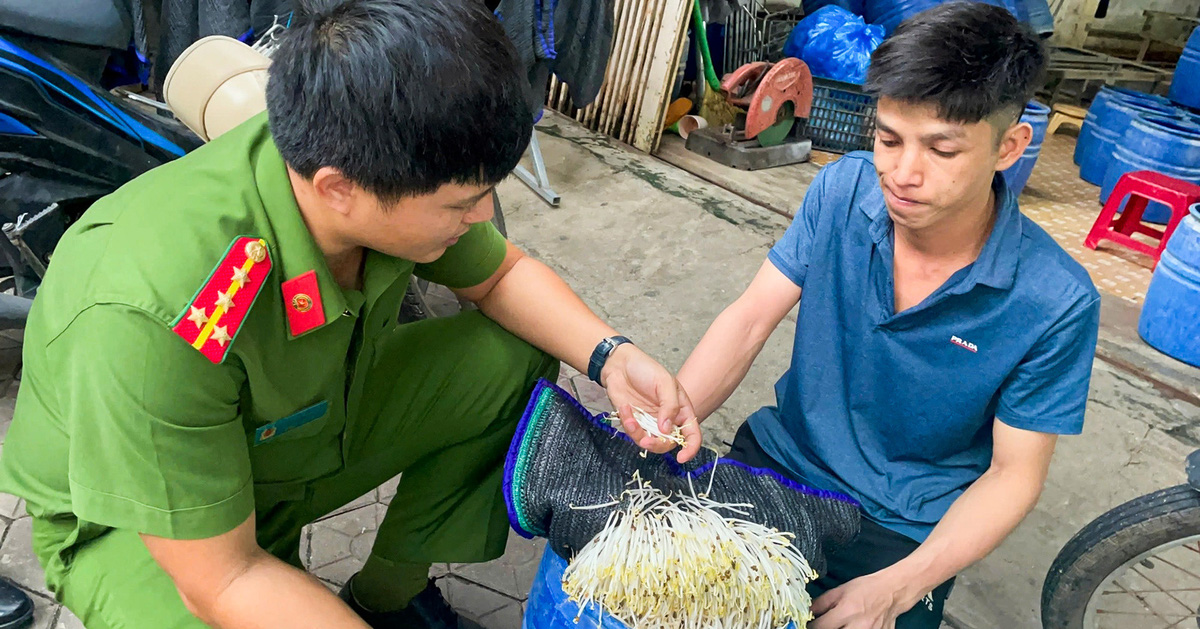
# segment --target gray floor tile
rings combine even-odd
[[[458,612],[462,615],[477,621],[516,602],[508,597],[471,582],[463,580],[452,575],[437,581],[448,603]]]
[[[523,618],[523,607],[521,602],[513,600],[499,609],[488,614],[478,619],[481,624],[487,629],[520,629]]]
[[[500,592],[522,602],[526,599],[541,559],[545,543],[544,539],[527,540],[510,531],[508,543],[504,556],[491,562],[474,564],[451,564],[450,569],[452,574]]]
[[[381,505],[373,504],[312,524],[311,532],[310,569],[319,574],[322,568],[347,559],[355,559],[360,563],[366,559],[385,508]]]
[[[55,625],[55,629],[85,629],[83,623],[69,610],[64,607],[62,607]]]
[[[30,629],[57,629],[58,625],[57,620],[61,614],[60,613],[61,606],[51,598],[47,597],[34,595],[32,598],[35,607],[34,612],[34,621]],[[82,627],[82,624],[72,616],[71,618],[76,624],[69,626],[76,627]]]
[[[13,522],[4,538],[3,544],[0,548],[0,573],[26,589],[48,595],[45,584],[43,571],[31,550],[31,518],[27,516]]]
[[[379,497],[378,490],[374,489],[353,501],[335,510],[318,520],[321,521],[337,515],[358,509],[365,506],[374,504],[379,502]]]
[[[24,504],[23,500],[9,494],[0,493],[0,517],[11,519],[26,515],[24,509]]]
[[[392,499],[396,493],[397,488],[400,481],[401,476],[397,474],[397,476],[383,484],[378,490],[379,492],[380,502],[385,505],[390,505]]]
[[[593,413],[606,413],[614,410],[604,388],[593,382],[585,375],[580,375],[573,378],[578,400]]]

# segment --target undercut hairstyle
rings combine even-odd
[[[310,180],[321,167],[335,167],[352,181],[386,202],[433,192],[446,183],[496,185],[514,169],[531,139],[533,120],[516,54],[496,17],[481,2],[470,0],[306,0],[299,2],[291,25],[284,33],[269,68],[266,98],[271,134],[286,164]]]
[[[1047,53],[1043,42],[1028,26],[1021,23],[1005,8],[977,2],[956,1],[939,5],[918,14],[901,23],[893,34],[874,51],[864,87],[868,93],[910,104],[935,105],[940,118],[956,123],[974,123],[997,116],[1005,126],[1015,122],[1042,82],[1047,61]]]

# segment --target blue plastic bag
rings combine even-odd
[[[814,76],[860,84],[865,80],[871,55],[884,39],[885,33],[882,27],[875,25],[867,25],[862,18],[838,6],[829,5],[806,17],[794,27],[784,48],[784,54],[801,59],[808,65]]]

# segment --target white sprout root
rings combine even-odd
[[[681,428],[676,425],[670,434],[664,434],[658,427],[658,420],[652,415],[640,408],[636,407],[632,407],[634,420],[642,429],[652,436],[664,441],[670,441],[682,447],[687,445]],[[620,416],[619,410],[610,414],[610,417],[619,420]]]
[[[563,575],[563,591],[582,608],[593,603],[632,629],[778,629],[793,621],[800,628],[812,619],[811,600],[804,585],[818,576],[790,542],[793,535],[740,519],[723,516],[717,509],[743,514],[754,505],[717,503],[703,494],[670,497],[644,482],[637,473],[620,498],[622,507],[612,511],[603,530],[572,559]]]

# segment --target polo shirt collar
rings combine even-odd
[[[992,187],[995,194],[996,219],[988,238],[976,261],[971,266],[962,290],[968,290],[977,283],[1003,290],[1011,288],[1014,282],[1018,264],[1020,244],[1022,235],[1022,222],[1016,198],[1008,187],[1002,175],[998,172],[993,179]],[[875,184],[858,205],[869,219],[868,234],[877,246],[892,234],[892,222],[888,214],[881,187],[876,179]]]

